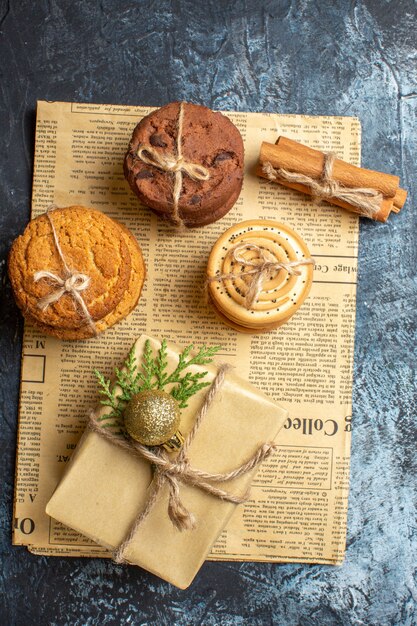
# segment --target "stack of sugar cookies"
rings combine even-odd
[[[264,220],[253,220],[239,223],[226,231],[217,241],[210,254],[207,271],[207,287],[209,299],[218,315],[226,324],[239,331],[250,333],[266,332],[284,324],[298,309],[308,295],[312,282],[314,262],[307,247],[298,234],[286,226],[277,222]]]
[[[138,302],[145,276],[145,266],[140,248],[133,235],[127,228],[98,211],[80,206],[71,206],[66,208],[56,208],[32,220],[23,233],[13,244],[9,259],[9,275],[17,303],[26,319],[47,334],[63,339],[77,340],[94,336],[112,326],[130,313]]]

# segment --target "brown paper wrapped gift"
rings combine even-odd
[[[134,519],[146,504],[152,479],[150,464],[104,439],[97,433],[87,430],[76,450],[65,474],[48,504],[46,511],[51,516],[113,551],[122,543]],[[180,485],[181,501],[196,519],[196,528],[180,532],[173,525],[167,514],[168,488],[166,484],[161,488],[155,504],[140,525],[133,539],[124,551],[124,559],[140,566],[181,588],[186,588],[192,581],[220,533],[226,525],[236,505],[206,493],[197,487],[184,484]],[[217,393],[189,449],[188,458],[191,467],[213,473],[226,473],[247,461],[263,443],[273,441],[287,417],[287,412],[250,384],[242,380],[232,371],[227,373],[223,386]],[[186,436],[204,399],[206,389],[191,397],[187,408],[183,409],[180,430]],[[220,486],[228,492],[242,496],[246,493],[257,468]],[[136,358],[140,364],[146,339],[150,339],[152,347],[157,350],[161,343],[142,335],[135,345]],[[215,378],[217,368],[211,364],[203,366],[191,366],[190,371],[208,371],[207,382]],[[168,345],[169,369],[177,364],[179,351],[174,345]]]

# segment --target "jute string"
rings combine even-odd
[[[62,277],[47,270],[38,271],[34,273],[34,281],[37,282],[43,278],[48,279],[51,284],[56,284],[58,289],[43,297],[38,299],[37,305],[43,312],[52,304],[58,301],[65,293],[69,293],[79,305],[88,324],[96,335],[97,333],[94,321],[90,314],[83,298],[81,292],[88,288],[91,280],[88,275],[70,269],[66,262],[51,215],[51,211],[58,207],[51,205],[46,212],[46,216],[50,224],[55,246],[64,269],[64,276]]]
[[[262,170],[269,180],[280,182],[280,180],[304,185],[310,189],[313,197],[316,201],[325,200],[331,201],[332,198],[343,201],[358,209],[360,213],[366,217],[372,218],[380,209],[383,196],[380,192],[374,189],[362,187],[354,188],[350,188],[343,185],[333,178],[333,168],[336,156],[333,152],[324,153],[324,160],[323,171],[320,179],[314,179],[301,173],[291,172],[283,168],[279,168],[275,169],[269,161],[263,164]]]
[[[198,412],[192,429],[186,438],[182,448],[176,458],[170,460],[168,453],[157,448],[148,448],[131,439],[126,439],[100,426],[93,413],[90,417],[89,428],[98,434],[106,440],[130,453],[148,461],[153,465],[154,475],[145,506],[138,514],[132,524],[125,538],[116,550],[113,556],[114,560],[119,563],[124,562],[123,553],[130,544],[138,529],[149,514],[156,502],[163,486],[167,485],[169,490],[168,503],[168,514],[175,527],[179,530],[192,529],[195,525],[195,518],[186,508],[181,501],[180,494],[180,483],[196,487],[209,494],[222,500],[238,504],[243,503],[249,496],[248,492],[242,496],[235,495],[217,487],[215,483],[221,483],[235,479],[252,470],[272,454],[277,446],[273,443],[266,443],[260,446],[250,459],[234,470],[224,473],[212,473],[192,468],[189,463],[187,453],[192,442],[213,401],[223,384],[227,372],[231,366],[225,364],[220,367],[216,376],[206,394],[203,404]]]
[[[204,181],[210,179],[210,174],[207,168],[197,163],[190,162],[185,160],[182,154],[182,145],[184,114],[184,102],[180,102],[177,124],[176,155],[164,154],[148,144],[141,144],[136,152],[136,156],[145,163],[153,166],[165,172],[170,172],[174,173],[173,199],[173,209],[171,218],[177,227],[184,228],[184,223],[179,214],[179,201],[182,188],[183,176],[183,172],[196,181]]]
[[[241,243],[228,250],[226,257],[231,256],[234,261],[245,266],[253,267],[251,269],[235,273],[230,273],[222,274],[207,278],[207,283],[239,278],[243,276],[253,276],[252,280],[246,293],[244,299],[245,308],[251,309],[259,296],[262,290],[264,282],[270,278],[274,272],[283,269],[291,275],[299,275],[302,273],[296,268],[306,265],[314,264],[314,259],[310,258],[297,261],[281,262],[273,260],[267,256],[267,251],[255,244],[249,243]],[[240,252],[247,249],[254,250],[258,255],[258,259],[252,260],[247,260]]]

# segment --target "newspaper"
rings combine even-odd
[[[260,469],[252,488],[250,500],[238,508],[209,555],[214,560],[248,560],[339,564],[344,556],[349,478],[352,373],[358,238],[358,217],[327,204],[317,205],[305,196],[256,177],[253,173],[262,140],[274,143],[281,134],[323,150],[332,150],[352,164],[360,165],[360,126],[357,118],[227,112],[244,138],[246,171],[242,194],[233,209],[217,223],[176,235],[172,228],[141,206],[123,178],[122,162],[133,127],[152,108],[40,101],[38,105],[32,207],[33,218],[52,204],[63,206],[79,204],[99,209],[130,227],[142,247],[147,265],[147,278],[140,302],[128,319],[89,341],[67,342],[48,337],[26,323],[24,335],[16,470],[14,544],[27,546],[34,554],[108,556],[107,551],[48,517],[44,510],[85,427],[88,410],[97,403],[98,397],[93,367],[109,375],[115,365],[120,364],[135,338],[144,333],[183,344],[222,344],[224,358],[237,365],[240,373],[286,408],[290,415],[279,437],[279,451]],[[316,262],[313,286],[309,297],[290,322],[275,331],[258,335],[240,334],[222,325],[204,301],[202,288],[208,255],[218,236],[234,223],[250,218],[279,220],[300,232]]]

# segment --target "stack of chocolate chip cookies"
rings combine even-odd
[[[63,339],[77,340],[94,336],[112,326],[130,313],[138,302],[145,277],[145,266],[140,248],[135,238],[127,228],[98,211],[80,206],[72,206],[52,210],[32,220],[23,233],[13,244],[9,258],[9,275],[17,303],[26,319],[47,334]]]
[[[230,119],[220,113],[199,105],[175,102],[156,110],[141,120],[134,130],[124,162],[125,175],[131,188],[143,203],[164,219],[188,227],[197,227],[209,224],[221,218],[232,208],[239,196],[243,180],[244,149],[241,135]],[[180,182],[175,177],[181,171]],[[178,194],[176,198],[176,183]]]

